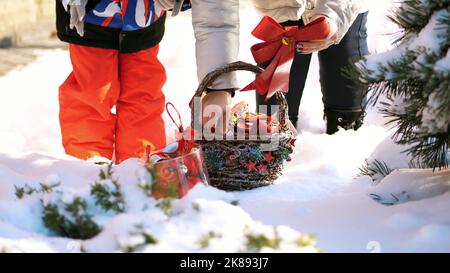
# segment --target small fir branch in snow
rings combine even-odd
[[[145,169],[148,175],[149,176],[143,177],[141,177],[141,180],[139,184],[139,188],[141,188],[147,196],[151,197],[152,195],[152,191],[154,183],[156,183],[158,176],[156,171],[154,165],[150,164],[148,164]]]
[[[86,200],[80,197],[76,197],[70,202],[65,202],[60,199],[55,202],[46,202],[42,201],[43,207],[43,219],[45,226],[60,236],[76,239],[89,239],[95,236],[101,232],[100,226],[93,220],[88,208],[88,204]],[[125,211],[125,200],[121,191],[118,180],[114,178],[113,165],[109,164],[106,169],[101,170],[99,176],[100,180],[91,186],[90,194],[95,201],[95,205],[106,211],[113,211],[116,215]],[[50,186],[41,186],[40,192],[50,194],[56,185]],[[61,191],[59,194],[65,195]]]
[[[125,209],[125,202],[122,194],[120,190],[120,186],[117,181],[112,181],[111,183],[113,187],[111,190],[111,186],[106,186],[98,182],[94,184],[91,190],[91,195],[96,199],[96,205],[100,206],[103,210],[108,211],[113,211],[116,213],[123,213]]]
[[[53,192],[53,190],[61,185],[61,183],[60,182],[53,184],[49,185],[41,183],[40,186],[39,194],[40,193],[48,193],[46,194]]]
[[[106,171],[101,170],[100,175],[101,180],[93,185],[91,189],[91,194],[95,200],[95,204],[99,206],[106,211],[113,211],[116,213],[123,213],[125,210],[125,201],[118,180],[113,177],[113,171],[112,164],[109,164]]]
[[[317,247],[316,239],[314,236],[306,234],[301,234],[296,240],[292,241],[287,241],[280,236],[278,229],[275,226],[273,236],[270,236],[262,234],[253,234],[245,230],[246,242],[246,248],[243,252],[261,252],[265,248],[269,248],[275,250],[279,249],[285,244],[292,245],[300,249],[304,249],[309,248],[309,251],[313,251],[322,252],[322,250]]]
[[[140,251],[138,250],[148,245],[154,245],[158,243],[158,241],[149,233],[143,233],[142,235],[144,238],[144,243],[136,245],[137,246],[128,246],[122,249],[123,252],[126,253],[132,253]]]
[[[25,196],[29,196],[34,194],[45,193],[50,193],[57,187],[61,185],[61,183],[57,183],[49,185],[42,183],[41,183],[39,188],[34,188],[26,184],[24,187],[21,187],[15,186],[15,194],[18,199],[21,199],[25,197]]]
[[[130,232],[129,236],[134,238],[138,237],[140,239],[136,240],[129,240],[133,242],[129,242],[125,245],[121,246],[122,252],[126,253],[130,253],[137,252],[146,246],[150,245],[154,245],[158,244],[158,240],[151,233],[149,229],[144,227],[143,225],[137,225],[135,231],[131,232]]]
[[[315,236],[311,235],[306,235],[302,234],[295,242],[296,246],[300,248],[304,248],[313,246],[314,247],[316,248],[316,240]]]
[[[113,175],[113,163],[111,163],[107,165],[106,171],[103,169],[101,169],[99,176],[101,180],[103,180],[112,179]]]
[[[279,248],[280,247],[281,239],[278,235],[276,228],[274,228],[274,237],[270,238],[262,234],[257,234],[257,235],[249,233],[246,232],[245,236],[247,241],[246,242],[246,248],[245,252],[260,252],[264,248],[270,248],[275,250]]]
[[[210,243],[211,240],[214,239],[218,238],[219,239],[223,237],[223,235],[219,233],[213,232],[215,231],[210,231],[210,232],[203,236],[202,236],[198,242],[201,248],[205,248],[209,247]]]
[[[28,185],[23,186],[25,187],[21,187],[15,186],[15,194],[17,198],[21,199],[27,195],[31,195],[37,192],[37,190],[33,188],[32,188]]]
[[[162,200],[155,206],[162,210],[166,216],[170,217],[172,215],[173,209],[173,198],[166,198]]]
[[[72,202],[63,204],[63,212],[61,212],[57,204],[50,203],[45,205],[44,204],[43,219],[45,226],[59,235],[70,238],[77,239],[89,239],[94,237],[100,233],[101,229],[93,220],[91,215],[87,212],[87,202],[79,197],[76,197]]]
[[[358,176],[369,176],[372,180],[374,182],[378,182],[382,180],[385,177],[394,171],[383,161],[380,161],[376,159],[370,161],[366,159],[365,164],[361,167],[359,168],[360,174],[359,172]]]

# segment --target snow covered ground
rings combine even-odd
[[[142,236],[121,238],[124,232],[134,228],[137,222],[151,229],[160,242],[157,246],[150,246],[144,251],[237,251],[243,247],[244,236],[241,232],[247,225],[253,232],[274,233],[270,226],[282,226],[277,229],[280,236],[288,241],[299,236],[298,232],[314,234],[321,249],[327,252],[450,252],[450,185],[448,171],[439,176],[407,173],[410,178],[404,180],[404,171],[393,173],[376,187],[369,177],[357,177],[359,167],[371,156],[384,161],[394,168],[408,167],[408,157],[400,152],[405,148],[394,145],[390,139],[389,128],[383,126],[385,120],[373,109],[369,110],[365,126],[358,131],[340,132],[334,136],[324,135],[317,60],[314,59],[301,108],[300,133],[292,162],[287,165],[283,176],[273,186],[240,193],[227,193],[210,188],[197,187],[187,197],[173,205],[178,215],[169,220],[161,211],[140,212],[139,206],[151,202],[136,193],[131,199],[131,213],[109,219],[108,226],[101,235],[82,245],[86,251],[114,251],[143,241]],[[60,251],[67,252],[80,250],[81,242],[54,237],[44,226],[41,219],[42,209],[39,200],[36,196],[18,200],[14,193],[14,186],[33,185],[55,179],[62,181],[65,188],[82,192],[98,178],[99,166],[69,157],[62,151],[58,122],[58,86],[70,72],[70,64],[67,52],[63,50],[42,50],[38,59],[33,63],[0,78],[0,233],[0,251]],[[185,117],[185,124],[189,122],[188,102],[197,86],[195,72],[194,41],[189,14],[169,20],[160,56],[167,68],[169,81],[165,87],[167,100],[173,102]],[[395,27],[384,17],[390,6],[390,0],[373,1],[369,23],[371,52],[387,50],[390,44],[390,37],[383,35],[395,32]],[[259,20],[246,1],[242,1],[241,17],[242,23],[241,60],[252,62],[248,48],[256,41],[248,34]],[[117,167],[116,172],[128,195],[138,181],[136,173],[141,168],[136,160],[130,160]],[[192,247],[210,228],[221,234],[220,238],[213,238],[209,248]],[[368,193],[375,193],[383,199],[397,204],[393,206],[384,206],[371,199]],[[285,244],[278,251],[315,251],[314,247],[299,249]],[[253,93],[238,95],[239,100],[252,100]],[[251,75],[241,75],[243,85],[251,80]],[[197,202],[202,209],[199,213],[191,205]],[[166,128],[172,133],[174,129],[169,121]],[[228,204],[239,199],[239,207]]]

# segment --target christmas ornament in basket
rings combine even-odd
[[[191,137],[186,137],[189,131],[184,131],[181,121],[181,118],[177,110],[180,121],[178,128],[179,132],[178,141],[167,146],[162,150],[152,153],[148,153],[148,168],[151,172],[152,178],[151,192],[154,199],[169,198],[181,198],[185,196],[190,189],[200,183],[208,185],[208,174],[204,162],[203,154],[200,145],[194,142]],[[169,102],[166,107],[168,112],[175,124],[175,122],[170,114],[169,106],[174,106]]]
[[[224,74],[236,71],[249,71],[259,75],[263,70],[257,66],[241,62],[236,62],[214,71],[207,75],[201,83],[194,96],[192,107],[192,127],[197,132],[203,132],[202,137],[196,139],[198,144],[202,147],[208,172],[210,185],[225,190],[245,190],[270,185],[280,176],[285,162],[290,160],[290,155],[293,151],[296,133],[287,116],[287,103],[282,92],[275,93],[278,110],[270,116],[257,113],[249,113],[246,103],[240,103],[233,108],[231,115],[230,129],[223,139],[205,137],[201,122],[201,112],[195,109],[206,90],[217,79]]]

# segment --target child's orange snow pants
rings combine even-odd
[[[164,68],[157,58],[158,46],[134,53],[123,54],[113,50],[81,46],[71,44],[69,49],[73,67],[73,71],[62,85],[59,92],[60,108],[60,120],[63,145],[67,154],[83,159],[87,159],[94,156],[100,156],[112,159],[114,152],[117,164],[131,157],[144,157],[148,145],[153,149],[159,149],[165,146],[165,130],[163,120],[161,116],[164,110],[165,100],[162,88],[166,80],[166,76]],[[115,105],[116,113],[111,112]]]

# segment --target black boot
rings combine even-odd
[[[327,129],[326,134],[332,135],[339,131],[339,127],[348,130],[352,129],[356,131],[363,125],[363,121],[365,116],[365,111],[361,110],[334,110],[326,108],[324,117],[326,120],[327,125]]]

